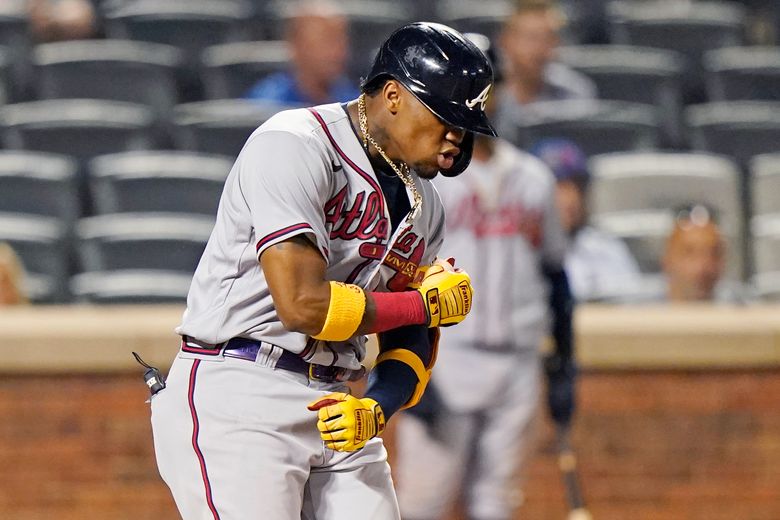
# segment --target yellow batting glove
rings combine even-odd
[[[473,298],[473,291],[468,274],[461,269],[456,269],[451,261],[443,260],[438,260],[432,265],[422,269],[422,279],[419,283],[419,287],[415,287],[422,295],[428,318],[428,326],[433,327],[454,325],[462,321],[470,311]]]
[[[381,434],[385,428],[385,416],[379,404],[371,398],[365,398],[359,399],[349,394],[341,392],[335,392],[327,395],[309,404],[307,409],[318,412],[318,421],[317,426],[326,447],[337,451],[350,452],[358,450],[364,447],[367,441]]]

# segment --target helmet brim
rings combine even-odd
[[[429,96],[411,90],[415,97],[428,108],[431,112],[449,125],[485,135],[496,137],[497,134],[484,111],[480,109],[468,109],[455,102],[437,103],[435,99],[427,99]]]

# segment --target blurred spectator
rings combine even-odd
[[[563,65],[554,61],[565,17],[552,0],[518,0],[514,11],[507,20],[501,35],[501,48],[506,68],[506,81],[499,95],[499,135],[506,136],[511,135],[511,121],[523,121],[530,114],[538,113],[540,107],[534,107],[535,102],[542,101],[596,98],[596,85],[587,77]]]
[[[296,4],[287,20],[286,38],[291,50],[291,70],[270,75],[259,82],[248,92],[247,97],[251,99],[260,99],[289,104],[313,105],[339,101],[344,102],[358,97],[359,92],[356,86],[346,77],[345,72],[348,59],[348,26],[347,19],[336,4],[328,0],[305,0]]]
[[[90,0],[29,0],[30,25],[33,38],[38,42],[51,42],[55,41],[84,39],[96,36],[97,26],[96,13]]]
[[[24,282],[24,270],[20,260],[12,248],[6,243],[0,241],[0,306],[23,304],[28,303],[22,287]]]
[[[625,244],[619,239],[593,227],[588,224],[587,192],[590,180],[586,159],[581,149],[574,143],[565,139],[545,139],[538,142],[531,151],[547,164],[557,179],[556,195],[561,224],[570,239],[565,264],[574,296],[579,301],[592,301],[618,298],[637,292],[640,281],[640,272],[636,261]]]
[[[726,243],[711,210],[702,205],[694,205],[679,212],[672,230],[667,240],[662,262],[662,267],[665,277],[665,300],[672,302],[701,301],[726,302],[743,302],[746,298],[744,289],[737,284],[723,280],[727,253]]]

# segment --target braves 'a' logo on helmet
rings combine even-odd
[[[484,111],[489,96],[489,92],[491,88],[492,84],[488,84],[475,99],[468,99],[464,102],[468,108],[473,109],[477,103],[480,103],[480,110]]]

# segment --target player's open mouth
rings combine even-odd
[[[438,165],[441,170],[446,170],[451,168],[454,164],[455,158],[455,154],[447,152],[449,153],[439,154],[437,158],[438,162]]]

